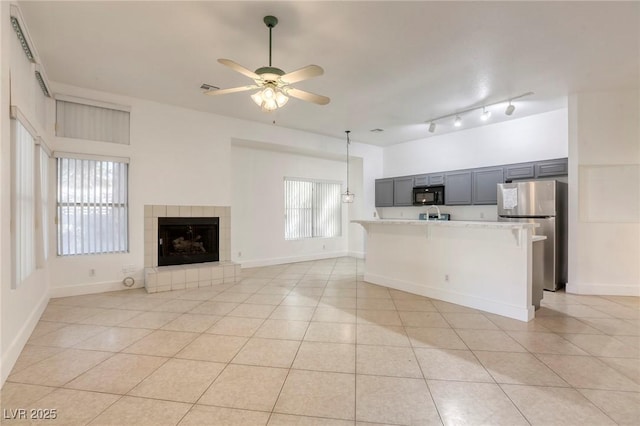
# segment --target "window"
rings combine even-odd
[[[285,208],[285,240],[322,237],[334,237],[341,236],[342,217],[341,212],[341,183],[293,178],[285,178],[284,182]]]
[[[26,279],[36,269],[35,248],[35,197],[34,182],[35,172],[34,168],[35,158],[35,149],[34,138],[22,122],[17,119],[12,119],[12,125],[14,166],[13,173],[13,195],[12,200],[14,221],[13,225],[14,265],[12,281],[14,288]]]
[[[75,102],[67,97],[58,94],[56,101],[56,135],[65,137],[123,144],[130,144],[130,114],[125,107],[90,101],[92,105],[79,102]]]
[[[57,159],[57,185],[58,255],[70,255],[110,253],[126,252],[128,248],[128,165],[126,160],[115,161],[56,153]]]

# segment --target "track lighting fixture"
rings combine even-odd
[[[486,109],[496,105],[503,104],[508,102],[505,112],[506,116],[511,116],[515,110],[515,105],[513,105],[511,101],[535,94],[532,91],[500,101],[480,106],[472,107],[464,110],[460,110],[454,113],[443,115],[426,121],[429,125],[428,129],[430,133],[434,133],[436,129],[436,122],[446,118],[455,117],[454,124],[455,127],[462,127],[462,118],[461,116],[467,113],[482,109],[481,120],[486,122],[491,116],[491,111]]]
[[[511,116],[515,110],[515,106],[509,100],[509,104],[506,109],[505,112],[506,115]]]

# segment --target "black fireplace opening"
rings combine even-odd
[[[219,261],[219,217],[163,217],[158,219],[158,266],[176,265]]]

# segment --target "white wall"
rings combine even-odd
[[[560,109],[550,112],[449,133],[391,146],[384,149],[384,164],[383,173],[385,177],[391,177],[479,167],[566,157],[568,153],[567,126],[567,109]]]
[[[232,174],[231,179],[233,191],[232,198],[232,258],[244,266],[258,266],[346,255],[349,249],[349,211],[354,205],[343,204],[342,237],[324,238],[287,241],[284,238],[284,194],[283,177],[293,177],[337,181],[342,182],[342,191],[345,191],[346,165],[344,160],[315,157],[301,154],[234,145],[232,149]],[[352,181],[351,191],[362,193],[360,184],[357,188]]]
[[[9,3],[2,1],[0,5],[0,52],[2,52],[0,66],[0,281],[0,341],[0,385],[4,382],[42,313],[49,299],[48,264],[44,264],[13,290],[11,283],[12,257],[12,236],[10,228],[11,212],[11,171],[13,164],[11,157],[11,143],[9,105],[17,105],[38,135],[48,141],[42,120],[47,103],[34,77],[34,66],[27,59],[10,24],[10,14]],[[11,89],[8,81],[11,72]]]
[[[567,291],[584,294],[640,295],[640,110],[639,105],[640,93],[636,90],[610,92],[584,93],[571,96],[569,103],[570,156],[569,193],[569,263]]]

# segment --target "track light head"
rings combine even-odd
[[[515,110],[515,106],[510,103],[512,102],[509,102],[509,104],[506,109],[505,112],[506,115],[511,116]]]
[[[429,129],[428,129],[430,133],[434,133],[436,129],[436,125],[435,122],[432,121],[429,126]]]
[[[462,124],[461,116],[457,115],[454,121],[454,126],[456,127],[460,127]]]
[[[491,116],[491,112],[486,110],[485,106],[484,108],[483,106],[483,111],[481,116],[481,120],[483,121],[487,121],[490,117]]]

